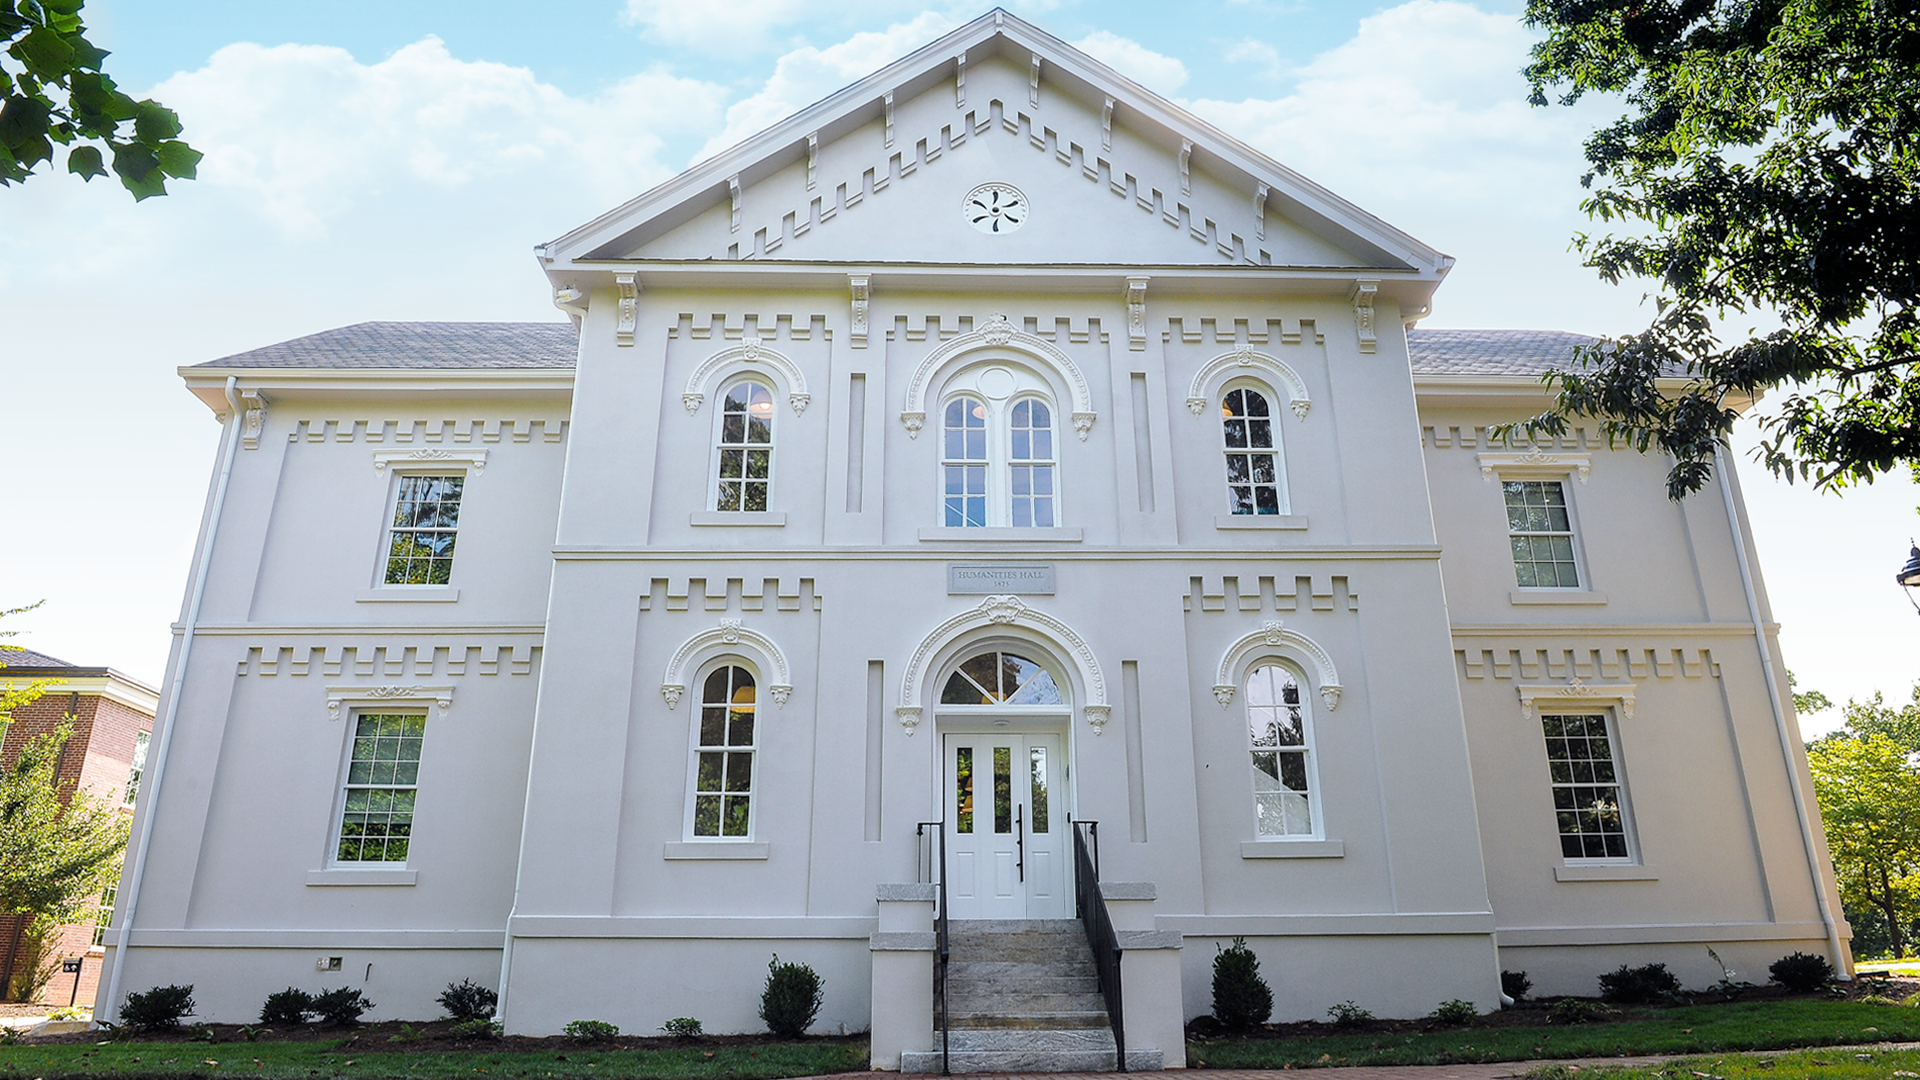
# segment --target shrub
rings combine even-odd
[[[375,1007],[375,1003],[365,998],[360,990],[343,987],[323,993],[313,998],[312,1009],[321,1019],[336,1026],[350,1026],[357,1023],[361,1015]]]
[[[91,1019],[91,1008],[76,1005],[53,1009],[48,1015],[48,1020],[56,1022],[87,1020]]]
[[[773,1033],[792,1038],[802,1036],[813,1021],[823,1002],[822,980],[811,967],[802,963],[781,963],[775,954],[769,964],[769,974],[763,991],[760,1015]]]
[[[1625,1004],[1649,1004],[1673,998],[1679,994],[1682,988],[1678,979],[1667,969],[1665,964],[1657,962],[1639,967],[1630,967],[1624,964],[1613,972],[1598,976],[1602,999],[1609,1002]]]
[[[1501,973],[1501,982],[1502,992],[1508,997],[1517,1002],[1525,999],[1531,987],[1531,981],[1526,972],[1522,971],[1503,971]]]
[[[455,1039],[486,1040],[497,1040],[503,1035],[503,1025],[486,1018],[476,1018],[453,1023],[447,1030],[447,1035]]]
[[[269,995],[260,1011],[260,1023],[265,1024],[305,1024],[314,1010],[314,999],[312,995],[300,989],[290,987],[284,990]]]
[[[1600,1003],[1576,998],[1563,998],[1553,1003],[1549,1011],[1549,1022],[1561,1024],[1579,1024],[1589,1022],[1614,1012]]]
[[[1327,1012],[1336,1027],[1346,1028],[1357,1027],[1373,1021],[1375,1017],[1370,1011],[1358,1006],[1352,999],[1330,1007]]]
[[[453,1020],[485,1019],[492,1016],[497,1005],[498,997],[495,990],[464,978],[460,983],[450,983],[437,1000]]]
[[[1429,1018],[1437,1024],[1456,1026],[1471,1023],[1479,1017],[1479,1010],[1472,1002],[1461,999],[1449,999],[1441,1003]]]
[[[1769,968],[1771,980],[1792,993],[1807,993],[1819,990],[1834,979],[1834,970],[1825,956],[1804,953],[1796,951],[1775,961]]]
[[[619,1033],[618,1027],[608,1022],[587,1019],[570,1021],[563,1030],[567,1037],[577,1042],[588,1043],[604,1043],[612,1041]]]
[[[1246,1030],[1266,1022],[1272,1011],[1273,997],[1270,987],[1260,975],[1258,958],[1246,945],[1244,938],[1235,937],[1230,948],[1218,949],[1213,966],[1213,1016],[1227,1029],[1237,1031]]]
[[[703,1034],[702,1021],[692,1017],[679,1017],[668,1020],[660,1029],[666,1035],[677,1038],[689,1038],[698,1037]]]
[[[120,1019],[122,1024],[133,1031],[156,1031],[177,1027],[182,1019],[193,1012],[192,984],[150,988],[144,992],[129,993],[122,1006]]]

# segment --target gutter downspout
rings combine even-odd
[[[1845,982],[1851,980],[1852,974],[1827,897],[1824,878],[1819,874],[1820,856],[1805,796],[1800,783],[1794,747],[1758,602],[1756,589],[1726,461],[1720,449],[1715,447],[1715,468],[1723,496],[1750,618],[1761,663],[1770,705],[1782,751],[1802,841],[1811,874],[1818,911],[1827,935],[1837,977]]]
[[[208,576],[212,553],[220,523],[242,425],[243,411],[237,392],[237,376],[228,376],[224,390],[229,407],[227,418],[227,442],[193,579],[191,597],[184,622],[182,640],[173,671],[163,714],[155,723],[160,736],[150,772],[140,796],[145,803],[140,833],[126,883],[125,898],[117,928],[114,956],[104,1014],[110,1020],[117,1020],[123,969],[158,806],[157,801],[163,777]]]

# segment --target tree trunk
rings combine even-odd
[[[29,916],[15,914],[11,916],[17,921],[9,937],[4,970],[0,974],[0,1000],[12,1001],[12,977],[20,940],[26,927]]]
[[[1887,919],[1892,950],[1895,957],[1904,957],[1906,953],[1905,941],[1890,885],[1886,868],[1883,862],[1879,868],[1881,889],[1880,896],[1875,902],[1884,912]]]

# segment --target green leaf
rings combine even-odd
[[[73,149],[69,154],[67,167],[70,174],[80,175],[84,179],[90,181],[93,177],[107,175],[99,149],[90,145],[83,145]]]
[[[8,98],[0,108],[0,145],[16,151],[33,138],[43,138],[47,129],[50,111],[48,104],[43,99],[17,95]]]
[[[74,49],[55,31],[46,27],[36,27],[7,50],[31,71],[49,80],[59,79],[71,70],[75,54]]]
[[[77,35],[68,39],[75,52],[73,67],[97,72],[110,52],[96,47],[82,37]]]
[[[135,194],[136,200],[164,193],[164,173],[160,170],[157,156],[151,148],[142,143],[115,141],[110,144],[113,151],[113,172],[119,176],[126,187]]]
[[[140,141],[151,145],[178,136],[182,129],[177,116],[173,111],[150,99],[138,102],[134,118],[136,136]]]
[[[156,149],[158,161],[161,169],[167,176],[182,179],[192,179],[196,178],[197,164],[203,159],[203,154],[182,141],[170,140],[159,144]]]

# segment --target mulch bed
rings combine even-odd
[[[737,1035],[710,1035],[687,1038],[622,1035],[602,1043],[585,1043],[562,1037],[505,1036],[492,1039],[461,1038],[449,1032],[457,1021],[440,1020],[420,1022],[384,1021],[345,1028],[322,1024],[282,1025],[185,1024],[176,1030],[140,1033],[131,1037],[142,1042],[183,1043],[206,1042],[210,1031],[212,1043],[348,1041],[343,1048],[363,1052],[582,1052],[627,1050],[698,1049],[786,1044],[795,1041],[768,1033]],[[103,1031],[29,1039],[32,1044],[93,1044],[111,1036]],[[824,1044],[861,1042],[868,1036],[863,1034],[807,1036],[804,1042]]]
[[[1377,1019],[1341,1026],[1321,1021],[1270,1023],[1248,1032],[1229,1034],[1210,1016],[1197,1017],[1186,1026],[1187,1036],[1217,1041],[1282,1039],[1347,1035],[1411,1033],[1467,1028],[1549,1027],[1553,1004],[1567,998],[1553,997],[1524,1000],[1514,1007],[1483,1015],[1466,1025],[1442,1025],[1428,1018],[1402,1019]],[[1875,992],[1898,1000],[1920,991],[1920,979],[1895,978],[1882,981],[1859,980],[1835,985],[1834,999],[1857,1000]],[[1658,1005],[1607,1006],[1615,1012],[1591,1018],[1589,1022],[1610,1022],[1655,1018],[1662,1010],[1683,1006],[1712,1004],[1720,1000],[1709,991],[1695,992],[1692,1001]],[[1740,993],[1739,1001],[1772,1001],[1794,996],[1775,984],[1755,987]],[[1600,1004],[1597,998],[1576,999]]]

